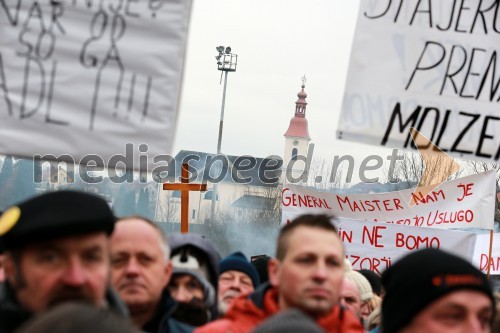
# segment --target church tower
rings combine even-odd
[[[311,139],[308,130],[308,123],[306,117],[306,109],[307,103],[306,101],[307,95],[304,89],[306,80],[305,75],[302,79],[301,91],[297,94],[298,100],[294,103],[296,104],[294,117],[290,121],[288,129],[284,135],[285,139],[285,149],[283,157],[283,166],[285,171],[291,165],[290,161],[297,160],[297,156],[300,155],[306,157],[308,150],[308,144]],[[297,161],[292,168],[294,177],[301,173],[305,165],[302,161]]]

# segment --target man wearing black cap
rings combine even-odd
[[[113,230],[115,219],[107,203],[98,197],[93,195],[70,191],[62,191],[45,194],[28,200],[5,211],[0,218],[0,252],[5,252],[5,266],[6,282],[0,286],[0,333],[12,332],[34,314],[43,311],[56,304],[67,301],[84,301],[99,307],[108,307],[122,315],[126,314],[125,307],[108,287],[110,271],[108,239]]]
[[[491,326],[495,312],[493,295],[489,282],[484,274],[468,262],[454,255],[432,248],[414,252],[402,258],[382,274],[382,283],[386,292],[382,305],[382,333],[441,333],[462,332],[466,333],[491,332]]]

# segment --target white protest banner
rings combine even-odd
[[[417,0],[395,1],[361,0],[356,30],[352,46],[350,62],[337,134],[342,139],[396,148],[410,148],[411,143],[409,128],[414,127],[445,152],[466,158],[498,161],[500,157],[500,119],[498,112],[500,98],[498,46],[500,42],[498,15],[500,8],[500,1],[474,1],[466,4],[462,1],[440,0],[421,1]]]
[[[490,274],[495,275],[500,275],[500,233],[494,233],[493,239],[492,254],[489,261],[489,256],[490,234],[478,234],[477,236],[473,259],[473,264],[485,273],[487,273],[488,269],[488,264],[490,267]]]
[[[152,157],[170,153],[174,136],[181,85],[191,4],[191,0],[107,1],[66,0],[50,1],[0,1],[0,153],[48,159],[57,159],[85,164],[89,162],[107,166],[126,164],[128,168],[145,170],[153,168]]]
[[[390,266],[392,262],[409,252],[430,247],[446,250],[472,262],[476,235],[471,232],[414,227],[383,223],[375,223],[367,221],[337,219],[334,223],[337,227],[339,235],[344,245],[346,257],[352,264],[354,269],[368,269],[380,273]]]
[[[425,196],[418,191],[414,194],[414,189],[374,194],[339,194],[324,192],[295,185],[285,184],[282,193],[282,223],[286,223],[301,214],[315,213],[324,213],[339,217],[423,227],[442,228],[472,228],[493,229],[494,221],[494,209],[496,185],[494,170],[485,172],[445,182]],[[410,207],[410,199],[414,196],[416,206]]]

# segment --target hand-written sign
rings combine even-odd
[[[344,245],[346,257],[352,264],[354,269],[370,269],[380,274],[396,260],[409,252],[430,247],[446,250],[462,257],[467,260],[472,261],[476,235],[470,232],[413,227],[390,224],[374,223],[367,221],[336,219],[334,223],[338,229],[338,233]]]
[[[490,268],[490,274],[495,275],[500,275],[500,233],[494,233],[493,237],[493,241],[492,254],[490,259],[489,254],[490,234],[489,233],[485,234],[478,234],[477,236],[473,259],[473,264],[485,273],[488,271],[488,265]]]
[[[286,185],[282,192],[282,223],[286,223],[301,214],[313,213],[323,213],[345,218],[384,222],[419,227],[444,228],[474,228],[493,229],[494,220],[495,186],[495,171],[481,173],[445,182],[425,196],[411,189],[400,191],[375,194],[360,195],[328,193],[290,184]],[[416,205],[411,208],[409,204],[411,198],[415,199]]]
[[[182,76],[191,1],[187,0],[100,0],[12,1],[0,0],[0,153],[29,156],[36,154],[69,154],[77,161],[85,155],[96,154],[106,161],[110,156],[124,151],[126,143],[145,144],[140,152],[151,156],[169,153],[173,138]],[[140,168],[137,157],[133,168]]]
[[[444,151],[459,156],[496,161],[500,160],[500,118],[498,114],[500,99],[499,71],[500,59],[497,54],[500,41],[500,1],[472,1],[430,0],[386,1],[362,0],[352,50],[338,133],[339,138],[391,147],[413,148],[408,128],[414,127]]]

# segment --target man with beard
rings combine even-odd
[[[128,315],[126,309],[119,299],[108,287],[110,271],[109,260],[109,236],[113,231],[115,219],[106,201],[93,195],[71,191],[61,191],[46,194],[30,199],[5,211],[0,218],[0,251],[5,253],[4,261],[6,280],[0,287],[0,333],[9,333],[14,331],[29,318],[57,304],[68,301],[82,301],[98,307],[106,307],[124,316]]]
[[[168,237],[168,242],[172,250],[171,256],[171,260],[173,268],[172,277],[167,287],[175,300],[179,302],[178,306],[172,317],[182,322],[197,327],[203,325],[217,317],[218,260],[221,258],[211,243],[207,240],[196,234],[173,234]]]
[[[259,284],[259,277],[256,269],[246,258],[242,252],[236,252],[222,259],[219,264],[219,273],[220,271],[218,286],[218,303],[219,313],[222,317],[226,313],[232,303],[238,296],[251,294]]]
[[[128,307],[132,321],[136,327],[145,332],[154,333],[180,333],[190,332],[194,329],[171,318],[178,305],[170,296],[169,292],[165,288],[171,278],[172,266],[170,259],[170,249],[165,236],[160,228],[151,221],[141,217],[132,216],[120,220],[116,223],[115,230],[111,238],[111,250],[112,284]]]

